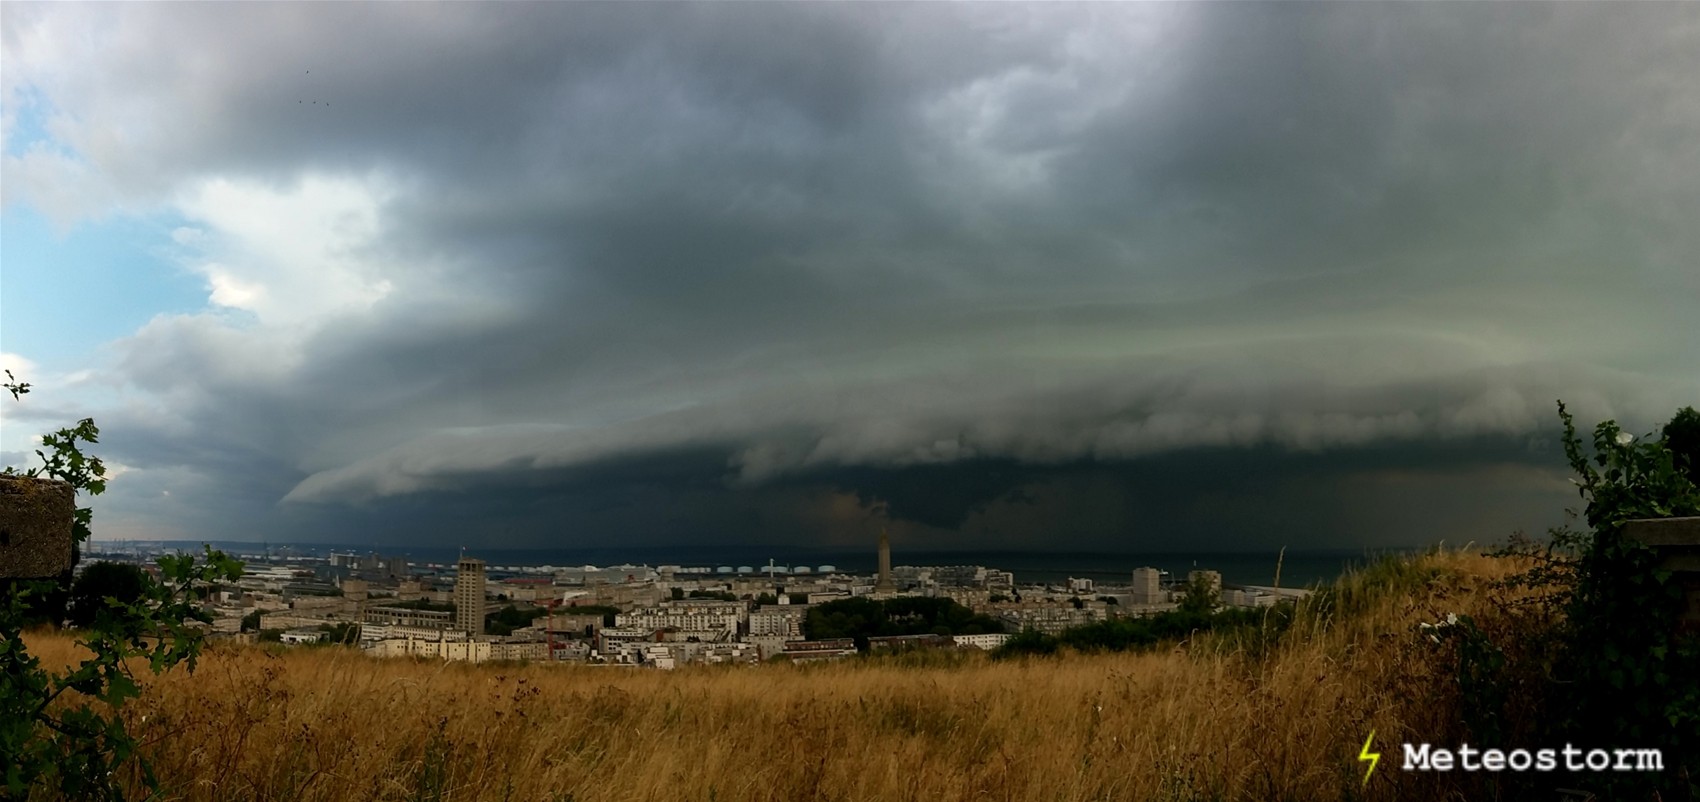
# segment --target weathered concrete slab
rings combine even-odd
[[[0,579],[53,578],[70,568],[73,550],[74,488],[66,482],[33,477],[0,475]]]
[[[1700,517],[1683,517],[1677,518],[1632,520],[1626,523],[1626,536],[1649,546],[1688,548],[1700,550]]]
[[[1662,519],[1641,519],[1625,522],[1624,537],[1651,546],[1660,556],[1659,568],[1670,571],[1675,581],[1683,588],[1686,604],[1678,625],[1682,631],[1700,631],[1700,516]]]

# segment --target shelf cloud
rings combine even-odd
[[[136,536],[583,545],[592,541],[851,543],[886,521],[901,542],[1015,548],[1070,538],[1093,548],[1382,545],[1491,537],[1551,525],[1573,498],[1556,445],[1556,398],[1586,422],[1611,417],[1644,432],[1700,398],[1700,82],[1700,11],[1685,6],[1096,4],[884,5],[349,4],[84,7],[14,3],[5,5],[5,214],[34,208],[69,235],[136,218],[164,233],[150,246],[205,288],[202,308],[163,310],[79,363],[41,367],[96,376],[66,407],[95,416],[126,473],[96,505],[102,522]]]

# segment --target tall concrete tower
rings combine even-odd
[[[1161,573],[1158,569],[1151,567],[1143,567],[1132,570],[1132,600],[1133,604],[1148,605],[1160,604],[1162,600],[1161,585]]]
[[[882,527],[878,550],[878,575],[874,592],[881,594],[894,594],[896,590],[891,574],[891,561],[889,537],[886,529]]]
[[[456,607],[455,627],[468,633],[469,637],[476,638],[482,635],[486,609],[485,600],[485,561],[462,555],[457,565],[457,574],[453,594]]]

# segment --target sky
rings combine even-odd
[[[440,3],[0,4],[0,361],[35,391],[0,401],[0,454],[8,466],[36,465],[33,436],[94,417],[111,482],[93,505],[96,539],[198,539],[523,548],[756,544],[856,548],[887,526],[898,549],[1152,551],[1362,548],[1491,541],[1556,525],[1578,501],[1560,453],[1557,399],[1586,427],[1607,417],[1645,434],[1700,392],[1700,7],[1686,4],[743,4]]]

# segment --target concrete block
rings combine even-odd
[[[1625,522],[1624,538],[1651,546],[1660,557],[1659,568],[1670,571],[1674,580],[1683,588],[1686,604],[1678,623],[1678,631],[1700,631],[1700,517],[1641,519]]]
[[[74,489],[69,483],[56,480],[15,475],[0,475],[0,579],[42,579],[56,577],[71,567],[73,549]]]

